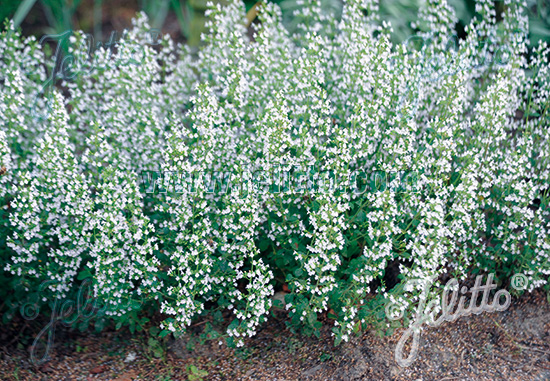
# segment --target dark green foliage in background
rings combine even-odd
[[[39,10],[39,14],[44,15],[46,24],[42,29],[41,33],[60,33],[70,29],[82,29],[93,33],[96,39],[102,40],[102,10],[106,7],[119,7],[119,2],[97,0],[0,0],[0,20],[13,18],[17,24],[24,23],[30,12]],[[144,11],[151,21],[151,27],[162,29],[169,15],[175,16],[182,36],[192,46],[198,45],[201,34],[204,30],[206,0],[137,0],[134,4],[136,11]],[[423,0],[380,0],[380,11],[382,18],[392,24],[394,31],[394,42],[402,41],[416,33],[410,26],[417,16],[418,9]],[[550,2],[546,0],[527,0],[529,11],[531,44],[535,44],[540,40],[550,41]],[[455,9],[459,20],[458,32],[462,31],[475,14],[475,0],[448,0]],[[293,16],[293,11],[299,7],[297,0],[275,0],[281,7],[287,28],[292,31],[297,24]],[[342,0],[322,0],[322,7],[331,13],[341,14]],[[245,0],[246,10],[251,11],[255,4],[256,0]],[[496,0],[497,9],[503,6],[503,0]],[[250,18],[254,18],[254,13],[250,12]],[[79,25],[74,24],[78,21]]]

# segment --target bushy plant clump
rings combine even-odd
[[[548,101],[550,93],[549,48],[543,42],[532,52],[527,51],[527,20],[522,3],[506,1],[503,13],[497,16],[492,1],[479,0],[465,40],[454,36],[455,13],[445,0],[429,0],[419,12],[417,35],[398,45],[391,44],[392,26],[379,19],[377,0],[346,1],[341,18],[325,13],[318,2],[308,2],[295,14],[300,23],[292,35],[282,27],[280,8],[271,3],[262,6],[258,22],[247,27],[242,3],[234,1],[225,6],[211,5],[209,31],[197,56],[164,35],[156,46],[149,40],[147,20],[142,14],[114,50],[101,46],[87,58],[88,36],[79,32],[70,38],[71,65],[66,65],[59,82],[64,93],[44,84],[56,64],[45,58],[34,38],[24,40],[9,24],[0,41],[0,161],[7,170],[0,178],[2,207],[0,248],[6,299],[10,288],[18,288],[8,304],[17,309],[17,299],[41,291],[41,304],[64,298],[75,290],[81,280],[91,276],[95,296],[108,305],[107,311],[118,324],[129,324],[157,311],[163,315],[163,334],[183,331],[199,316],[229,311],[232,319],[224,335],[231,344],[241,345],[268,316],[274,292],[288,286],[284,305],[291,318],[290,326],[318,335],[321,316],[330,311],[336,343],[347,339],[367,323],[384,318],[384,306],[389,300],[406,313],[412,310],[426,284],[435,279],[430,298],[436,298],[440,284],[448,277],[495,272],[501,281],[519,272],[529,277],[528,290],[548,286],[550,242],[548,198],[550,153]],[[157,192],[147,194],[147,177],[140,173],[151,170],[165,173],[152,186]],[[399,280],[389,282],[388,273],[397,267]],[[415,175],[404,185],[404,173]],[[414,278],[414,287],[402,287]]]

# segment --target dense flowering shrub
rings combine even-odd
[[[490,0],[477,1],[478,18],[473,19],[461,40],[454,35],[455,13],[445,0],[429,0],[419,12],[417,35],[398,45],[391,44],[391,26],[380,19],[376,0],[346,2],[340,19],[324,11],[318,2],[307,3],[295,14],[300,23],[292,35],[282,27],[280,8],[270,2],[262,7],[258,22],[246,28],[242,3],[211,6],[209,29],[197,56],[165,36],[152,43],[144,15],[137,17],[134,27],[113,47],[101,46],[88,58],[90,40],[81,32],[69,37],[69,57],[57,81],[64,93],[45,83],[56,64],[45,58],[34,39],[24,39],[8,24],[0,42],[0,129],[0,164],[8,170],[0,177],[2,208],[2,261],[8,288],[20,285],[31,294],[46,280],[49,285],[41,295],[43,304],[67,297],[83,278],[92,277],[94,295],[104,301],[109,315],[121,325],[148,313],[162,313],[162,335],[185,330],[196,317],[209,313],[217,320],[227,310],[232,317],[225,334],[230,344],[241,345],[268,316],[274,292],[288,286],[284,305],[291,318],[290,326],[318,335],[323,313],[333,320],[336,343],[347,339],[367,323],[384,319],[384,305],[389,300],[406,314],[417,302],[426,284],[436,279],[429,298],[433,300],[447,277],[495,272],[502,282],[518,271],[528,276],[530,290],[549,286],[550,220],[548,204],[550,146],[548,105],[550,92],[549,49],[543,42],[534,51],[527,51],[527,20],[520,2],[505,1],[504,12],[498,16]]]

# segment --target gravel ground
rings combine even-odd
[[[435,328],[428,328],[422,332],[418,357],[411,366],[404,368],[398,366],[394,359],[395,348],[403,330],[398,330],[390,337],[380,337],[373,331],[365,332],[361,337],[335,348],[332,344],[329,327],[325,327],[320,339],[302,337],[291,333],[284,327],[285,316],[283,312],[276,312],[278,317],[265,324],[256,337],[249,339],[246,348],[234,350],[212,341],[204,345],[197,344],[189,351],[189,337],[161,342],[160,358],[155,357],[155,346],[145,334],[131,335],[127,332],[103,332],[99,334],[78,334],[58,327],[50,361],[38,367],[31,366],[28,352],[32,339],[32,332],[36,327],[26,327],[29,332],[14,337],[15,327],[9,332],[0,330],[0,342],[5,345],[0,353],[0,379],[8,380],[274,380],[550,380],[550,307],[543,292],[535,292],[514,300],[508,310],[464,317]],[[30,337],[25,346],[21,342],[24,337]]]

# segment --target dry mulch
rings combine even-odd
[[[113,331],[96,334],[78,334],[57,326],[54,346],[48,362],[36,367],[31,364],[28,351],[32,338],[24,345],[19,342],[0,349],[0,378],[4,380],[219,380],[507,380],[550,380],[550,306],[543,292],[535,292],[514,300],[508,310],[464,317],[435,328],[428,328],[422,332],[418,358],[411,366],[401,369],[394,360],[395,346],[404,330],[398,330],[390,337],[380,337],[373,331],[365,332],[361,337],[334,348],[329,327],[325,327],[320,339],[308,338],[293,334],[285,328],[283,312],[276,312],[277,318],[270,319],[254,338],[249,339],[245,348],[234,350],[212,341],[205,344],[195,344],[193,350],[189,350],[189,337],[176,340],[166,340],[162,345],[161,358],[157,358],[144,333],[132,335],[124,331]],[[0,336],[3,344],[15,341],[3,332]]]

